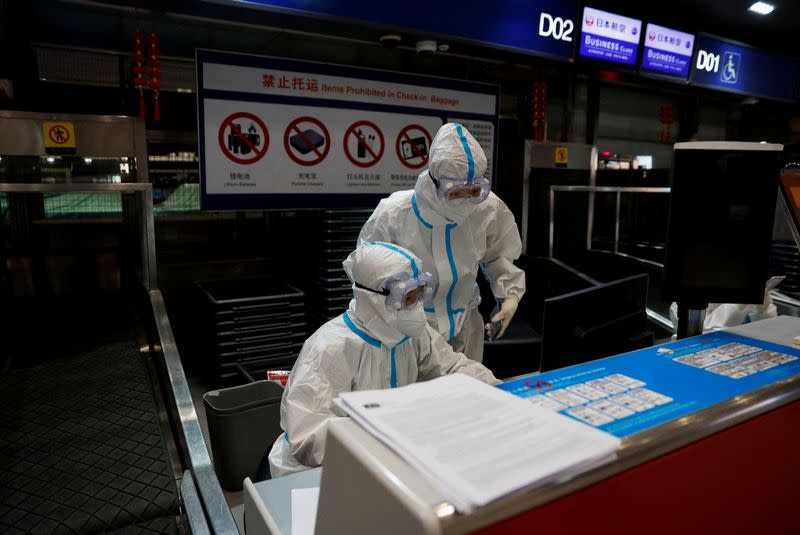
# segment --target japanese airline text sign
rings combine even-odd
[[[644,39],[644,49],[642,57],[642,68],[649,71],[687,78],[689,74],[693,50],[694,35],[674,30],[653,24],[647,24]]]
[[[697,38],[691,84],[726,91],[788,101],[796,100],[798,93],[798,82],[800,78],[800,61],[700,33]]]
[[[606,12],[589,7],[585,7],[583,13],[579,52],[580,56],[605,60],[630,65],[636,64],[641,32],[641,21],[615,14]]]
[[[432,137],[444,122],[458,122],[469,130],[487,153],[487,177],[494,176],[498,104],[498,87],[494,85],[300,61],[197,50],[199,141],[201,169],[201,205],[204,210],[329,207],[372,203],[394,191],[413,188],[418,174],[426,169]]]

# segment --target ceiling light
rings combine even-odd
[[[748,9],[751,11],[761,15],[766,15],[771,13],[775,9],[774,5],[764,2],[759,1],[752,4]]]

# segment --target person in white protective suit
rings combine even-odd
[[[276,440],[269,454],[270,475],[274,478],[320,465],[324,462],[326,431],[329,422],[344,415],[333,403],[340,392],[397,387],[458,372],[470,375],[490,384],[500,383],[487,368],[454,351],[427,322],[423,308],[423,300],[432,293],[432,275],[423,271],[423,262],[408,251],[389,243],[371,243],[358,248],[344,262],[345,270],[353,285],[354,297],[345,313],[321,326],[305,343],[291,373],[281,401],[281,426],[284,431]]]
[[[359,242],[383,241],[397,244],[408,249],[421,258],[435,276],[437,283],[433,300],[425,309],[429,323],[447,340],[454,349],[479,362],[483,359],[484,328],[491,335],[492,324],[484,324],[478,309],[480,296],[476,280],[480,266],[501,309],[490,320],[499,325],[498,337],[504,334],[525,291],[525,273],[512,263],[521,255],[521,239],[512,213],[501,199],[490,191],[491,183],[485,176],[487,161],[483,150],[471,134],[460,124],[448,123],[439,128],[430,148],[428,169],[419,175],[414,190],[399,191],[382,200],[361,230]]]
[[[785,277],[771,277],[766,284],[764,300],[762,304],[710,303],[706,310],[703,329],[704,333],[714,332],[737,326],[778,316],[777,309],[769,292],[775,288]],[[675,333],[678,328],[678,308],[676,303],[672,303],[669,310]]]

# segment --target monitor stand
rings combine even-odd
[[[707,305],[699,308],[690,308],[690,306],[678,302],[678,319],[677,340],[700,335],[703,333],[704,322],[706,313]],[[698,306],[694,302],[691,307]]]

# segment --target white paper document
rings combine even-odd
[[[291,517],[292,535],[313,535],[314,531],[319,497],[319,487],[314,488],[292,489],[291,498]]]
[[[520,489],[575,474],[613,459],[620,441],[616,437],[534,404],[462,374],[456,374],[396,389],[342,393],[336,403],[365,428],[413,466],[459,511],[466,512]]]

